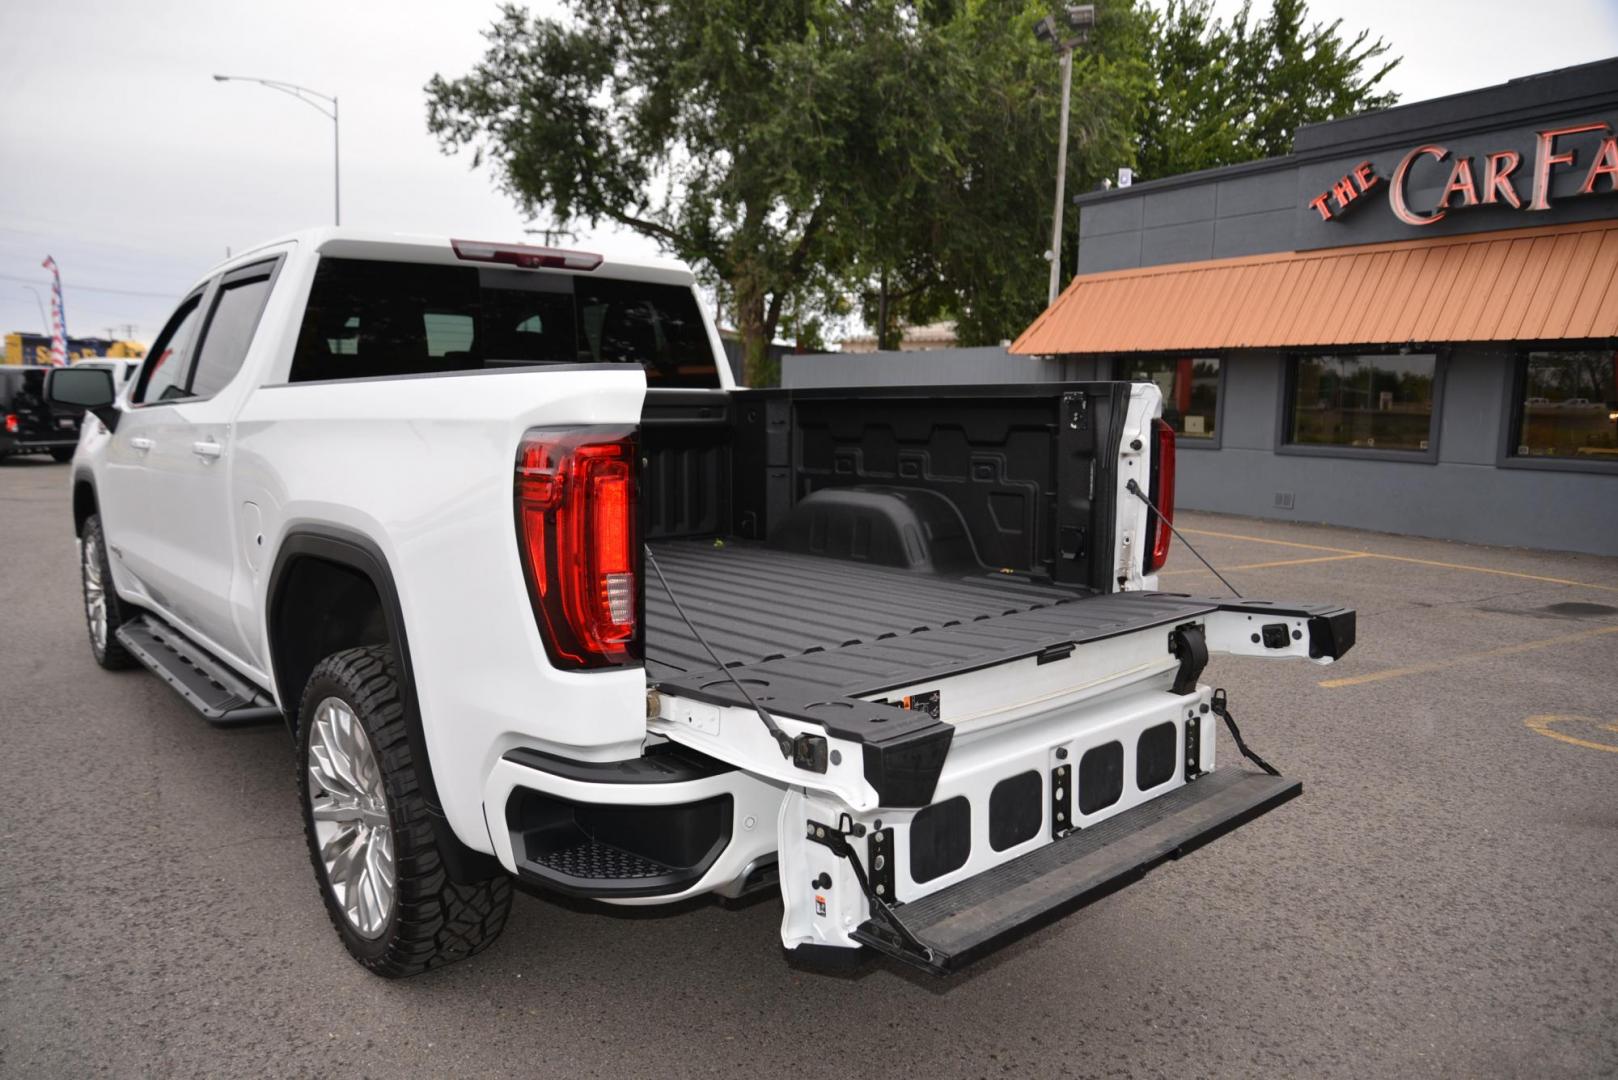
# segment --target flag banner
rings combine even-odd
[[[52,256],[48,255],[41,265],[52,273],[51,309],[51,364],[57,366],[66,365],[68,342],[61,279],[58,265]]]

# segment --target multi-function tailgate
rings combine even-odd
[[[1341,608],[1148,592],[1083,595],[1012,575],[925,576],[743,545],[654,544],[658,565],[709,647],[740,661],[721,671],[689,629],[648,590],[648,675],[656,691],[653,731],[787,788],[779,823],[780,875],[786,906],[783,938],[790,946],[865,944],[938,972],[951,970],[1026,929],[1089,902],[1298,794],[1298,782],[1234,769],[1215,770],[1217,701],[1199,678],[1210,652],[1331,662],[1353,645],[1354,613]],[[757,711],[790,739],[786,755]]]

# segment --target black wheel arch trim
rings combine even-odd
[[[307,523],[290,527],[278,548],[269,579],[266,625],[273,674],[291,735],[297,736],[293,718],[303,688],[282,686],[284,666],[273,630],[289,570],[300,559],[311,558],[341,565],[367,577],[380,599],[390,642],[394,647],[404,712],[404,724],[421,791],[448,874],[459,883],[477,882],[504,871],[494,856],[470,848],[456,836],[443,811],[436,786],[416,690],[407,633],[398,591],[385,554],[372,538],[354,529],[320,523]]]
[[[90,514],[100,514],[99,495],[93,471],[88,468],[81,467],[74,469],[72,481],[72,494],[70,509],[73,515],[75,536],[82,536],[82,521],[79,516],[77,495],[80,488],[85,487],[89,489],[93,508],[82,520],[87,520]]]

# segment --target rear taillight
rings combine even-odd
[[[4,425],[6,433],[14,435],[18,433],[20,429],[20,425],[18,417],[14,414],[5,414]]]
[[[637,568],[639,563],[636,517],[636,444],[633,432],[622,428],[535,429],[526,434],[516,457],[515,495],[518,541],[532,604],[550,657],[559,668],[592,668],[622,665],[639,657]]]
[[[1172,522],[1175,496],[1175,468],[1176,438],[1174,430],[1166,421],[1159,418],[1154,421],[1154,444],[1148,497],[1158,513],[1148,513],[1149,520],[1146,532],[1149,542],[1145,550],[1145,573],[1152,573],[1164,566],[1173,534],[1166,523]]]

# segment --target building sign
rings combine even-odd
[[[1538,212],[1550,209],[1553,170],[1572,170],[1578,167],[1576,150],[1558,147],[1558,140],[1599,131],[1602,137],[1575,194],[1579,196],[1618,192],[1618,141],[1605,121],[1537,131],[1532,164],[1525,170],[1521,153],[1509,149],[1483,154],[1479,163],[1470,155],[1452,155],[1446,147],[1432,143],[1416,147],[1402,157],[1386,182],[1390,211],[1399,221],[1412,226],[1430,225],[1445,218],[1451,209],[1495,205]],[[1370,201],[1366,196],[1385,183],[1367,160],[1307,203],[1325,222],[1340,221],[1346,212]],[[1436,163],[1450,162],[1448,177],[1433,207],[1412,207],[1409,195],[1409,173],[1418,164],[1429,158]]]

